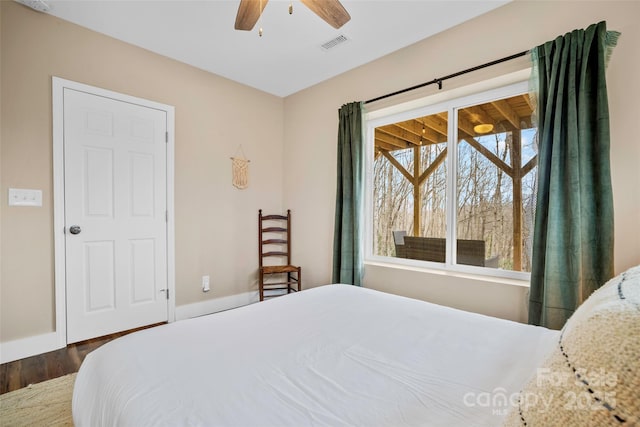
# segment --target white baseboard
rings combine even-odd
[[[217,298],[195,303],[177,306],[175,310],[175,318],[177,321],[200,316],[235,308],[257,302],[259,298],[258,292],[247,292],[239,294]]]
[[[5,342],[0,342],[0,363],[5,363],[40,354],[52,351],[64,347],[60,345],[60,341],[56,332],[49,333]],[[247,292],[243,293],[180,306],[177,306],[175,310],[175,320],[181,320],[191,318],[226,310],[250,304],[258,301],[259,297],[257,292]]]
[[[60,345],[58,334],[55,332],[49,333],[0,343],[0,363],[5,363],[36,355],[52,351],[64,347]]]

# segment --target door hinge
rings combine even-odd
[[[165,222],[168,222],[168,211],[165,211]]]
[[[169,291],[170,293],[169,289],[166,289],[166,299],[169,300]]]
[[[165,142],[168,143],[169,139],[169,137],[168,132],[165,132]]]

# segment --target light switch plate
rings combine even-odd
[[[8,195],[8,202],[9,206],[21,206],[42,207],[42,190],[26,189],[18,189],[10,188]]]

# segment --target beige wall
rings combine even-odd
[[[637,141],[637,125],[640,109],[637,101],[639,94],[640,56],[637,49],[640,44],[640,2],[589,1],[583,2],[516,1],[423,41],[296,94],[285,99],[285,163],[296,166],[287,170],[284,177],[284,205],[296,210],[304,225],[296,234],[295,260],[304,266],[306,284],[312,286],[329,282],[331,278],[331,261],[336,161],[337,110],[344,103],[372,98],[531,48],[576,28],[582,28],[605,19],[609,29],[621,30],[622,36],[612,58],[608,73],[610,101],[612,145],[611,152],[616,225],[615,266],[617,273],[640,262],[640,233],[638,225],[640,214],[640,147]],[[465,309],[515,320],[526,320],[524,304],[527,288],[483,280],[455,277],[411,269],[400,269],[368,264],[365,273],[365,286],[429,300]],[[520,67],[522,62],[477,72],[445,83],[446,89],[483,80]],[[421,92],[421,96],[438,91],[433,87]],[[372,104],[369,109],[381,106]]]
[[[38,13],[11,1],[1,1],[1,133],[1,202],[0,342],[54,332],[52,145],[51,76],[55,76],[175,106],[175,218],[176,240],[176,303],[182,305],[257,289],[254,278],[257,264],[257,209],[281,210],[282,195],[283,99],[270,95],[85,29],[45,14]],[[231,186],[231,157],[240,144],[250,161],[250,188],[240,191]],[[42,208],[7,207],[7,191],[9,187],[43,189]],[[213,290],[205,295],[200,288],[200,276],[211,274]]]
[[[337,110],[344,102],[363,100],[530,48],[567,31],[602,20],[623,33],[608,72],[611,111],[613,180],[616,215],[616,271],[640,262],[640,228],[636,226],[640,211],[640,150],[635,131],[639,115],[640,57],[636,54],[640,41],[639,2],[515,2],[426,40],[282,100],[29,9],[12,2],[0,1],[0,254],[0,340],[4,342],[54,331],[52,199],[51,82],[52,75],[176,106],[176,271],[177,305],[183,305],[255,289],[255,211],[259,208],[271,209],[290,208],[295,211],[294,261],[304,266],[305,288],[330,282],[335,188]],[[526,319],[525,296],[527,288],[471,278],[460,278],[417,270],[371,265],[366,267],[365,286],[372,287],[515,320]],[[251,186],[244,192],[230,186],[230,157],[241,143],[251,162]],[[45,195],[43,208],[7,208],[7,188],[41,188]],[[445,84],[445,88],[472,83],[522,66],[519,62],[475,73]],[[200,292],[200,275],[211,274],[214,288],[207,295]],[[431,88],[420,92],[420,96],[435,91]]]

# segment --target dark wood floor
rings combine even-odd
[[[152,325],[145,327],[118,333],[73,344],[61,349],[0,365],[0,395],[29,385],[77,372],[87,354],[104,344],[118,337],[143,329],[156,326]]]

